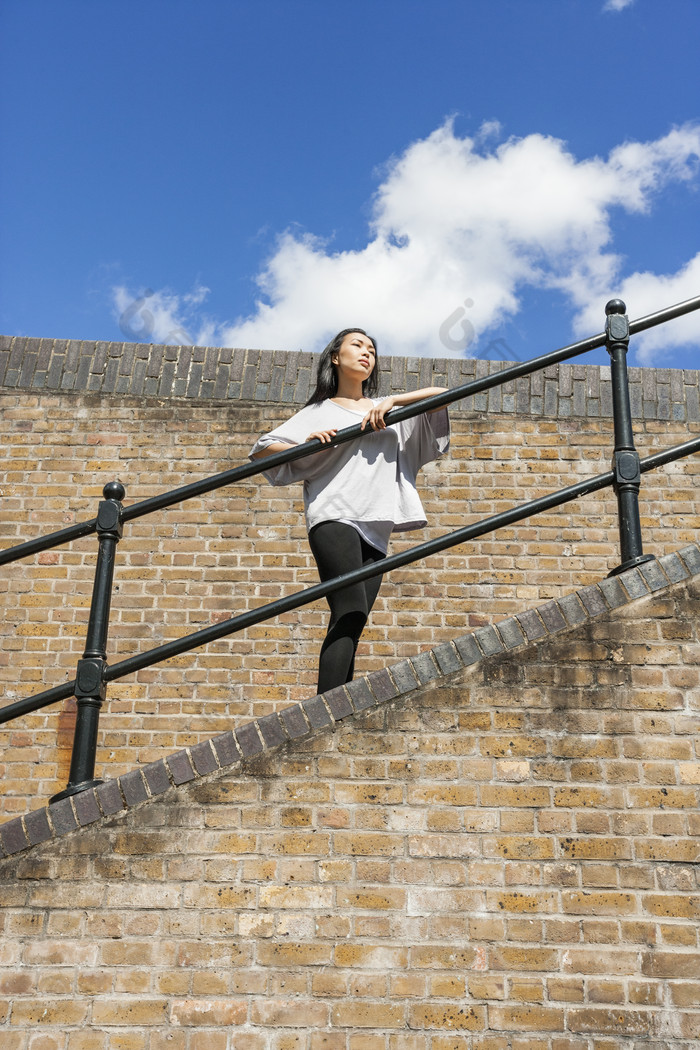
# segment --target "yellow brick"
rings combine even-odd
[[[150,1026],[162,1025],[168,1018],[168,1002],[164,999],[129,999],[111,999],[97,1000],[93,1005],[93,1024],[106,1026],[115,1025],[124,1027],[145,1025]]]
[[[404,969],[408,956],[408,948],[392,948],[381,946],[374,947],[367,945],[349,943],[338,945],[335,950],[334,959],[336,966],[367,969],[379,969],[386,972]]]
[[[538,1005],[517,1005],[515,1006],[495,1006],[489,1009],[489,1021],[491,1028],[497,1031],[508,1031],[513,1030],[521,1032],[527,1031],[564,1032],[564,1011],[554,1008]]]
[[[458,1030],[480,1031],[487,1028],[487,1015],[486,1008],[482,1006],[462,1005],[464,1006],[425,1003],[418,1005],[412,1005],[409,1009],[411,1027],[419,1029],[442,1030]]]
[[[335,1027],[346,1028],[403,1028],[405,1023],[403,1006],[394,1005],[377,1002],[339,1002],[332,1007],[331,1022]]]
[[[171,1007],[170,1015],[171,1023],[185,1027],[203,1026],[216,1027],[244,1024],[247,1020],[248,1004],[244,1001],[239,1002],[228,999],[217,1000],[197,999],[174,1000]]]
[[[292,969],[301,966],[312,966],[327,965],[331,963],[332,949],[330,945],[307,943],[301,943],[281,944],[265,942],[258,945],[256,951],[256,957],[259,963],[264,966],[278,966]]]

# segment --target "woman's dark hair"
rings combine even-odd
[[[376,340],[361,328],[353,327],[340,331],[328,344],[322,352],[317,369],[316,388],[306,404],[308,405],[321,402],[336,395],[338,388],[337,371],[332,359],[338,352],[345,337],[352,333],[358,333],[364,335],[372,341],[375,351],[375,366],[370,376],[362,383],[362,392],[364,396],[373,396],[378,389],[377,348]]]

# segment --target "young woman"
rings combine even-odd
[[[407,405],[445,390],[434,386],[385,398],[373,398],[378,386],[376,341],[360,328],[340,331],[322,352],[318,367],[316,389],[305,407],[288,421],[259,439],[249,454],[254,460],[315,438],[328,444],[337,431],[361,422],[362,430],[368,425],[374,433],[267,471],[264,476],[275,486],[303,480],[305,509],[310,544],[322,582],[385,557],[390,533],[419,528],[427,524],[415,483],[419,468],[443,455],[449,447],[449,422],[445,407],[389,426],[384,417],[394,407]],[[319,660],[318,693],[352,680],[357,644],[381,585],[380,575],[326,596],[332,613]]]

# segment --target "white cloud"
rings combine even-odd
[[[124,286],[116,286],[112,289],[114,309],[119,326],[127,341],[136,341],[180,345],[204,344],[200,338],[205,330],[212,327],[197,318],[197,311],[208,295],[209,289],[198,284],[191,292],[181,296],[167,289],[156,291],[145,289],[133,294]]]
[[[606,0],[606,3],[604,4],[603,11],[620,11],[633,4],[635,0]]]
[[[652,314],[669,306],[697,297],[700,293],[700,252],[676,274],[659,275],[646,272],[634,273],[623,279],[616,287],[616,296],[625,301],[629,318],[639,318]],[[700,366],[700,317],[695,312],[633,336],[630,346],[634,351],[633,363],[637,365],[663,367],[673,348],[682,345],[698,345],[698,366]],[[601,299],[597,298],[581,309],[576,317],[576,329],[583,336],[601,329]]]
[[[468,352],[475,353],[498,324],[516,315],[529,288],[557,289],[570,299],[585,335],[600,329],[600,305],[614,294],[628,295],[632,317],[673,301],[677,292],[697,282],[696,260],[676,275],[623,274],[623,261],[612,246],[615,211],[650,212],[655,196],[667,183],[694,181],[700,156],[700,125],[687,125],[649,143],[627,142],[614,149],[607,158],[576,159],[561,141],[538,133],[488,146],[499,126],[491,120],[475,138],[458,138],[450,121],[388,163],[374,200],[367,246],[357,251],[338,251],[320,237],[288,231],[280,236],[275,251],[256,280],[261,293],[254,312],[230,325],[195,319],[204,289],[197,289],[189,301],[164,291],[153,296],[154,341],[179,328],[190,329],[198,341],[231,346],[319,349],[336,330],[356,323],[376,335],[382,352],[430,356],[461,355],[472,331],[476,337]],[[667,330],[662,345],[650,332],[642,345],[650,363],[657,347],[698,338],[698,320]],[[122,289],[116,308],[123,313],[126,294]]]

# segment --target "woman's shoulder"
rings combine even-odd
[[[312,403],[306,406],[302,411],[318,417],[324,417],[339,415],[344,411],[332,399],[328,398],[321,401]]]
[[[306,433],[312,430],[333,426],[333,419],[337,418],[338,409],[331,400],[327,399],[321,402],[315,402],[306,405],[288,419],[283,426],[293,429],[298,428],[307,428]]]
[[[313,417],[314,419],[324,417],[333,411],[334,407],[333,403],[330,399],[326,399],[318,402],[313,402],[306,405],[298,412],[294,418],[302,417],[306,419]]]

